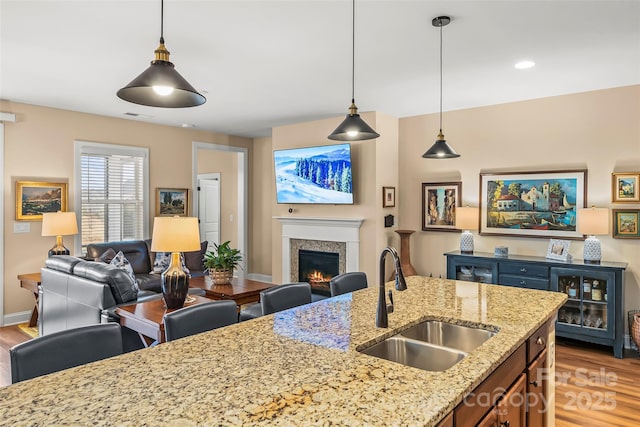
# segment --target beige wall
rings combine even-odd
[[[9,102],[0,100],[0,111],[14,113],[17,119],[15,123],[5,123],[4,182],[4,288],[4,316],[30,310],[33,305],[33,295],[18,286],[17,274],[40,271],[49,248],[55,243],[54,238],[41,236],[41,222],[31,222],[29,233],[13,233],[15,218],[15,179],[52,179],[69,182],[69,209],[74,211],[74,141],[79,140],[150,148],[150,225],[154,216],[155,187],[192,188],[192,141],[245,147],[251,150],[252,140],[190,129],[154,125],[132,120],[113,118]],[[70,237],[65,237],[66,246],[72,248]]]
[[[434,141],[438,130],[438,115],[426,115],[400,119],[400,227],[419,231],[412,235],[412,264],[420,274],[445,275],[445,252],[459,249],[459,233],[421,231],[421,182],[462,181],[462,201],[477,207],[479,199],[479,173],[484,172],[515,171],[540,171],[556,169],[588,169],[587,201],[589,205],[612,208],[640,208],[640,204],[611,204],[611,173],[615,171],[640,171],[640,85],[458,111],[446,112],[443,117],[443,131],[448,142],[462,156],[457,159],[431,160],[420,157]],[[640,308],[640,240],[614,239],[610,236],[600,236],[604,260],[629,262],[625,276],[625,310]],[[508,246],[509,254],[545,256],[549,239],[485,236],[474,232],[475,251],[492,253],[495,246]],[[582,258],[583,241],[572,241],[570,251],[576,258]]]
[[[382,209],[382,186],[395,186],[398,181],[397,160],[398,134],[397,119],[378,113],[363,113],[362,117],[368,124],[376,129],[382,136],[376,140],[360,141],[351,142],[354,201],[354,205],[313,205],[303,204],[291,205],[293,213],[288,213],[289,204],[276,204],[273,180],[262,183],[263,191],[271,193],[272,216],[359,218],[364,219],[360,232],[360,270],[366,272],[371,283],[377,275],[377,253],[394,238],[391,228],[383,228],[383,216],[398,209]],[[326,138],[344,117],[274,128],[272,135],[272,150],[300,147],[335,144]],[[274,218],[271,222],[271,250],[272,254],[271,271],[273,281],[277,283],[287,282],[289,278],[282,278],[281,223]],[[272,151],[264,154],[270,156],[270,166],[273,170]]]
[[[214,173],[220,173],[220,243],[230,240],[232,248],[238,246],[237,238],[238,200],[238,153],[217,150],[199,149],[197,153],[197,174]]]
[[[251,273],[270,276],[272,272],[272,215],[271,208],[275,195],[275,188],[273,158],[272,154],[273,148],[271,137],[254,139],[252,165],[250,172],[250,186],[249,241],[250,255],[249,264],[251,268]]]

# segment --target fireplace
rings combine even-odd
[[[308,282],[311,286],[313,293],[330,296],[330,291],[329,282],[331,278],[339,274],[339,253],[317,251],[300,249],[298,252],[298,281]]]
[[[311,218],[289,217],[274,217],[282,223],[282,280],[291,282],[304,281],[298,277],[299,270],[298,259],[298,250],[312,250],[339,254],[339,273],[354,271],[360,271],[359,264],[359,230],[364,219],[358,218]]]

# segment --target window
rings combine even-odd
[[[112,241],[144,239],[148,234],[148,149],[77,141],[75,145],[76,177],[75,188],[76,212],[79,219],[80,232],[76,244],[76,252],[86,253],[87,244]]]

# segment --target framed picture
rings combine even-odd
[[[492,174],[480,173],[480,207],[481,213],[480,234],[569,239],[584,239],[583,235],[576,231],[576,210],[586,206],[586,184],[587,170],[568,170],[564,171],[523,172]]]
[[[613,238],[640,239],[640,209],[613,209]]]
[[[156,188],[156,216],[187,216],[189,203],[188,193],[188,189]]]
[[[382,195],[383,199],[382,206],[384,208],[391,207],[395,207],[395,187],[383,187],[382,190]]]
[[[439,183],[422,183],[422,231],[448,231],[461,232],[455,227],[456,211],[456,207],[461,206],[461,182],[443,182]]]
[[[640,172],[635,172],[633,173],[612,173],[612,203],[619,203],[628,202],[635,203],[640,202],[640,190],[637,188],[640,180]]]
[[[564,261],[569,261],[573,258],[569,253],[570,241],[566,240],[550,239],[550,240],[546,256],[546,258]]]
[[[43,213],[55,212],[59,211],[66,212],[68,201],[68,183],[63,183],[28,181],[16,181],[16,221],[41,221]]]

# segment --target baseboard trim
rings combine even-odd
[[[31,319],[31,311],[24,311],[20,312],[8,314],[3,317],[3,326],[9,326],[27,322]]]
[[[247,275],[247,279],[264,282],[271,283],[272,279],[272,276],[268,275],[259,274],[253,273],[251,273]]]

